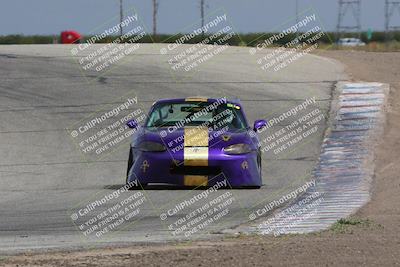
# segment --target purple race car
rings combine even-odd
[[[262,184],[261,157],[259,141],[255,132],[268,124],[263,120],[257,120],[252,128],[249,127],[242,106],[238,100],[229,101],[225,98],[214,99],[197,97],[182,99],[164,99],[154,103],[143,126],[132,120],[127,123],[129,127],[136,130],[130,148],[126,182],[132,186],[140,188],[150,184],[163,184],[187,186],[211,186],[222,180],[226,180],[229,187],[260,188]]]

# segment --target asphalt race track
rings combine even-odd
[[[85,203],[95,195],[110,193],[124,185],[129,145],[127,139],[114,150],[99,158],[85,158],[72,140],[68,130],[71,126],[93,114],[121,102],[124,96],[135,96],[146,112],[154,101],[161,98],[172,98],[194,96],[224,97],[237,97],[242,100],[249,122],[285,111],[315,96],[318,108],[327,115],[329,110],[332,90],[337,81],[346,79],[343,66],[332,60],[312,55],[305,55],[283,70],[266,72],[260,69],[254,56],[250,55],[248,48],[231,47],[188,73],[171,70],[168,61],[171,55],[160,55],[160,49],[166,45],[147,44],[117,63],[108,71],[100,76],[94,71],[83,71],[76,61],[80,58],[71,56],[71,45],[0,46],[0,229],[0,251],[7,251],[35,248],[83,246],[104,243],[164,241],[176,238],[164,226],[160,220],[157,208],[201,191],[195,190],[152,187],[145,190],[149,202],[142,207],[139,221],[103,238],[86,238],[73,223],[70,217],[78,203]],[[270,201],[302,185],[311,178],[311,172],[317,160],[325,128],[327,116],[321,121],[317,132],[289,151],[276,156],[270,151],[263,154],[263,187],[258,190],[223,190],[217,193],[232,192],[239,201],[243,216],[235,216],[210,226],[201,234],[192,236],[205,238],[224,229],[246,223],[248,215],[256,203]],[[286,125],[275,125],[271,131]],[[127,197],[135,191],[122,193]],[[111,207],[114,202],[110,201],[106,207]]]

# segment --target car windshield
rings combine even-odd
[[[221,129],[226,127],[237,130],[246,129],[247,125],[240,106],[235,104],[229,103],[220,104],[208,102],[181,102],[179,103],[162,103],[156,104],[148,118],[146,125],[146,127],[154,127],[152,128],[175,126],[178,128],[182,128],[186,126],[203,126],[212,127],[215,129]]]

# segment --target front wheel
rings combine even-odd
[[[128,184],[130,168],[131,170],[133,163],[133,153],[131,148],[130,147],[128,162],[126,178],[126,184]],[[140,187],[140,185],[136,186],[133,186],[129,187],[129,190],[139,190],[147,186],[147,184],[142,183]]]
[[[130,147],[128,162],[127,170],[126,179],[126,183],[128,183],[129,175],[130,170],[133,164],[133,155],[132,150]]]
[[[250,186],[246,187],[246,189],[259,189],[262,187],[260,186]]]

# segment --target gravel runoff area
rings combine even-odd
[[[106,248],[84,251],[76,251],[33,254],[25,254],[0,258],[0,265],[9,266],[33,265],[48,266],[94,266],[98,265],[105,266],[206,266],[210,265],[225,266],[285,266],[289,265],[304,266],[314,265],[335,266],[352,266],[356,265],[377,266],[393,266],[400,265],[399,253],[400,249],[400,205],[399,182],[400,164],[398,155],[400,150],[400,53],[384,53],[337,51],[323,51],[320,55],[337,59],[345,64],[354,81],[373,81],[389,83],[391,87],[387,115],[387,121],[382,140],[377,149],[376,170],[373,185],[372,200],[352,217],[324,232],[312,234],[275,237],[257,236],[239,236],[215,242],[195,242],[171,244]]]

